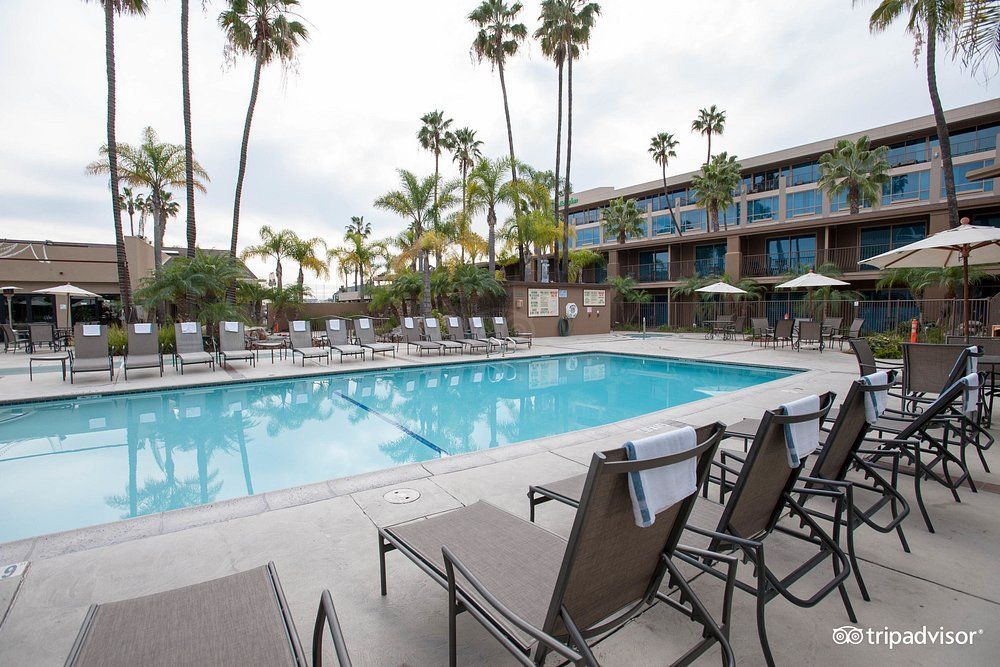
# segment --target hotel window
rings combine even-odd
[[[845,190],[836,197],[831,198],[831,212],[848,211],[850,207],[847,202],[848,192]],[[870,208],[872,204],[866,199],[862,198],[860,206],[861,209]]]
[[[720,226],[729,227],[739,225],[740,219],[740,203],[734,203],[719,213],[719,220]]]
[[[787,171],[786,185],[791,186],[801,185],[815,182],[819,180],[820,172],[818,163],[816,161],[794,165]]]
[[[639,271],[638,280],[641,282],[651,282],[668,280],[669,255],[668,251],[648,251],[639,253]]]
[[[860,235],[860,247],[859,257],[863,260],[922,239],[926,237],[926,226],[924,222],[912,223],[862,229]],[[873,266],[863,265],[862,270],[876,270]]]
[[[596,245],[600,243],[600,227],[591,227],[593,228],[578,229],[576,233],[576,242],[575,244],[577,248],[589,245]]]
[[[626,234],[626,239],[631,240],[637,238],[646,238],[647,234],[647,228],[645,218],[640,221],[640,226],[638,234],[632,234],[630,233]]]
[[[706,211],[700,208],[681,212],[679,216],[679,221],[683,232],[700,230],[703,231],[706,229]]]
[[[691,190],[685,189],[683,190],[674,191],[669,194],[672,206],[676,207],[690,205],[696,203],[697,199]]]
[[[674,229],[673,220],[669,214],[652,217],[652,233],[654,236],[674,234]]]
[[[985,126],[954,133],[950,135],[950,140],[953,156],[958,156],[995,150],[997,143],[996,138],[1000,125],[994,124]]]
[[[768,170],[754,173],[744,178],[743,182],[748,194],[753,194],[755,193],[778,189],[779,185],[780,170]]]
[[[928,170],[892,176],[889,183],[883,186],[882,204],[886,205],[898,202],[924,200],[929,199],[930,181],[930,174]]]
[[[816,235],[800,235],[789,237],[767,239],[768,269],[768,275],[775,276],[793,271],[799,272],[816,266]]]
[[[725,258],[727,250],[727,243],[697,246],[695,247],[695,272],[698,277],[702,277],[718,275],[725,273]]]
[[[747,202],[747,219],[748,223],[776,219],[778,211],[778,196],[773,196],[760,199],[751,200]]]
[[[890,167],[895,167],[926,162],[927,160],[927,144],[926,139],[922,138],[893,144],[889,146],[887,157]]]
[[[822,193],[819,189],[787,194],[786,197],[786,210],[788,218],[804,215],[819,215],[822,211]]]
[[[652,206],[651,209],[654,213],[655,212],[667,209],[666,202],[666,195],[661,194],[654,196],[650,197],[649,200]]]
[[[995,160],[991,159],[961,164],[954,166],[954,177],[956,193],[975,192],[991,192],[993,189],[993,179],[989,179],[974,181],[970,181],[967,177],[968,172],[974,170],[993,165]],[[946,191],[943,181],[942,184],[941,196],[946,197]]]

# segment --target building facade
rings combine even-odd
[[[659,302],[668,299],[668,290],[694,278],[726,274],[734,280],[750,277],[766,286],[782,282],[788,274],[831,263],[837,266],[856,290],[872,300],[893,298],[892,292],[875,288],[882,273],[862,260],[945,229],[949,225],[940,152],[933,117],[926,116],[742,160],[742,181],[728,210],[720,213],[719,230],[710,230],[705,209],[699,207],[690,185],[695,172],[668,177],[666,193],[661,180],[621,188],[603,187],[575,193],[569,220],[575,231],[574,248],[591,248],[605,256],[606,266],[585,271],[585,280],[599,282],[611,276],[631,276]],[[1000,184],[997,179],[969,180],[968,172],[998,163],[997,134],[1000,130],[1000,100],[993,100],[947,111],[960,213],[978,224],[1000,226]],[[859,214],[849,213],[845,194],[833,200],[816,185],[820,175],[818,160],[841,139],[853,140],[868,134],[874,146],[889,146],[890,179],[878,201],[865,202]],[[643,233],[621,244],[605,235],[601,213],[613,198],[635,199],[644,213]],[[667,204],[668,197],[683,234],[677,235]],[[768,298],[787,299],[788,295],[768,294]],[[991,293],[990,286],[979,288]]]

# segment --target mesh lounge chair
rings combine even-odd
[[[340,357],[340,362],[343,363],[343,356],[361,356],[364,362],[364,348],[358,345],[351,344],[348,339],[347,320],[340,318],[329,318],[325,324],[330,354],[335,351],[339,353]]]
[[[14,330],[10,324],[5,323],[0,326],[0,332],[2,332],[4,339],[4,353],[12,348],[15,352],[20,348],[27,349],[28,343],[28,336],[23,332]]]
[[[725,426],[716,424],[698,430],[699,444],[692,450],[654,459],[627,461],[623,448],[594,453],[568,540],[483,501],[420,521],[379,529],[382,594],[386,594],[385,553],[397,549],[448,591],[450,664],[456,665],[456,614],[466,610],[524,665],[542,664],[549,650],[576,665],[598,665],[586,640],[619,627],[658,600],[681,611],[704,626],[703,639],[677,662],[687,664],[719,642],[726,665],[735,664],[725,630],[718,626],[679,573],[671,558],[688,550],[677,543],[697,494],[693,493],[658,514],[652,526],[640,529],[636,524],[626,475],[697,457],[699,480],[704,479]],[[691,608],[658,591],[665,575],[681,589],[681,597]],[[731,588],[727,588],[723,618],[728,619]],[[714,555],[693,551],[691,558]]]
[[[396,346],[390,343],[384,343],[376,342],[375,337],[374,325],[371,319],[367,317],[360,317],[354,320],[354,331],[360,347],[371,350],[373,358],[375,353],[380,353],[384,354],[391,352],[394,358],[396,357]]]
[[[867,340],[863,338],[854,338],[847,341],[857,360],[859,366],[860,376],[869,375],[876,372],[884,370],[902,370],[902,364],[897,362],[887,361],[877,361]]]
[[[836,332],[830,335],[830,343],[832,347],[833,341],[838,341],[841,350],[843,350],[844,343],[853,340],[859,339],[861,330],[864,324],[865,320],[861,318],[855,318],[852,322],[847,332]]]
[[[130,667],[136,665],[155,667],[178,665],[212,665],[238,667],[257,665],[306,667],[308,663],[273,563],[258,568],[181,588],[122,601],[91,605],[66,663],[67,667]],[[330,593],[324,590],[321,598],[313,640],[313,666],[321,667],[324,624],[328,627],[333,638],[336,655],[341,667],[349,667],[351,663]]]
[[[431,317],[423,319],[423,326],[424,334],[429,341],[438,343],[442,346],[443,354],[450,350],[462,354],[463,347],[462,343],[452,340],[442,338],[440,323],[437,318]]]
[[[328,363],[330,359],[330,352],[329,348],[320,347],[314,346],[313,341],[311,326],[309,322],[304,320],[295,320],[289,322],[289,341],[292,352],[293,364],[297,353],[302,359],[303,368],[307,358],[312,359],[319,359],[326,358]]]
[[[494,330],[498,338],[505,341],[514,346],[515,350],[517,345],[527,345],[530,350],[532,343],[532,334],[519,334],[516,336],[511,336],[505,317],[499,316],[493,317],[494,326]]]
[[[424,340],[418,328],[418,318],[410,317],[404,317],[401,327],[403,338],[407,346],[407,352],[409,353],[410,348],[416,348],[419,357],[425,351],[437,352],[440,356],[444,352],[444,348],[440,343],[427,340]]]
[[[100,324],[85,324],[79,323],[75,325],[74,338],[74,350],[69,356],[70,370],[70,379],[72,384],[76,373],[95,372],[108,372],[110,381],[114,379],[113,361],[109,352],[107,327]]]
[[[128,379],[128,371],[147,368],[158,368],[162,378],[163,373],[163,357],[160,349],[158,337],[158,327],[154,324],[135,323],[128,326],[127,340],[128,348],[123,365],[124,378]]]
[[[506,351],[507,347],[507,342],[487,335],[485,328],[484,320],[480,317],[474,317],[469,318],[469,324],[470,338],[487,344],[487,354],[497,349]]]
[[[834,590],[839,591],[850,620],[857,623],[844,583],[851,573],[850,560],[838,544],[840,527],[845,524],[846,493],[838,489],[797,487],[796,483],[811,481],[800,477],[805,461],[795,468],[788,466],[784,425],[824,418],[833,404],[834,394],[828,393],[820,397],[821,410],[815,413],[791,417],[779,410],[766,411],[740,471],[728,464],[742,459],[722,449],[722,461],[713,463],[722,473],[712,478],[729,497],[724,505],[704,498],[695,503],[682,541],[713,554],[739,552],[754,564],[755,582],[736,581],[735,586],[756,597],[758,634],[768,665],[775,665],[766,634],[765,604],[779,595],[798,606],[811,608]],[[776,530],[817,548],[817,553],[782,578],[767,567],[763,543]],[[581,497],[580,476],[552,484],[529,487],[529,501],[533,506],[553,499],[576,507]],[[793,496],[802,494],[826,497],[835,501],[833,536],[829,535]],[[806,599],[789,590],[796,581],[828,559],[832,561],[834,575]],[[696,558],[679,551],[677,558],[716,578],[725,579],[729,573],[713,566],[711,557]],[[779,518],[789,511],[809,530],[803,533],[778,525]]]
[[[759,341],[764,345],[770,340],[772,331],[767,318],[751,318],[751,331],[749,340],[752,343]]]
[[[463,318],[457,316],[449,315],[444,318],[449,334],[452,339],[466,347],[471,351],[480,350],[489,351],[489,344],[485,341],[466,334]]]
[[[834,334],[839,334],[842,328],[843,317],[825,317],[822,321],[822,330],[823,336],[829,340],[831,346],[832,344]]]
[[[818,345],[819,351],[822,353],[824,345],[824,338],[821,324],[816,322],[806,321],[802,321],[799,326],[795,344],[796,350],[800,352],[803,344],[813,344]]]
[[[53,325],[52,324],[30,324],[28,332],[29,336],[28,343],[28,348],[29,352],[34,352],[37,346],[45,345],[55,352],[58,348]]]
[[[256,366],[257,356],[255,351],[247,349],[245,332],[243,323],[237,322],[224,321],[219,323],[219,358],[222,365],[234,360],[248,361],[252,366]]]
[[[773,329],[771,337],[771,341],[776,349],[780,341],[783,347],[786,342],[791,345],[794,344],[793,335],[794,321],[789,319],[779,319],[776,323]]]
[[[175,348],[174,363],[179,366],[180,372],[184,375],[184,367],[188,365],[209,364],[212,370],[215,371],[215,357],[204,350],[204,342],[201,331],[201,325],[196,322],[182,322],[174,324],[175,332]]]

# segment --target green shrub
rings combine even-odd
[[[873,334],[866,338],[876,359],[898,359],[902,358],[901,344],[902,340],[900,336],[887,334]]]
[[[118,325],[110,325],[107,330],[108,332],[108,338],[109,354],[114,355],[119,355],[124,354],[127,346],[127,334],[125,329]]]
[[[168,323],[159,329],[158,336],[161,352],[166,353],[172,353],[175,348],[175,332],[173,323]]]

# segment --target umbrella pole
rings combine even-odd
[[[970,306],[969,293],[968,255],[969,251],[968,246],[964,246],[962,251],[963,267],[963,297],[965,328],[965,343],[969,343]]]

